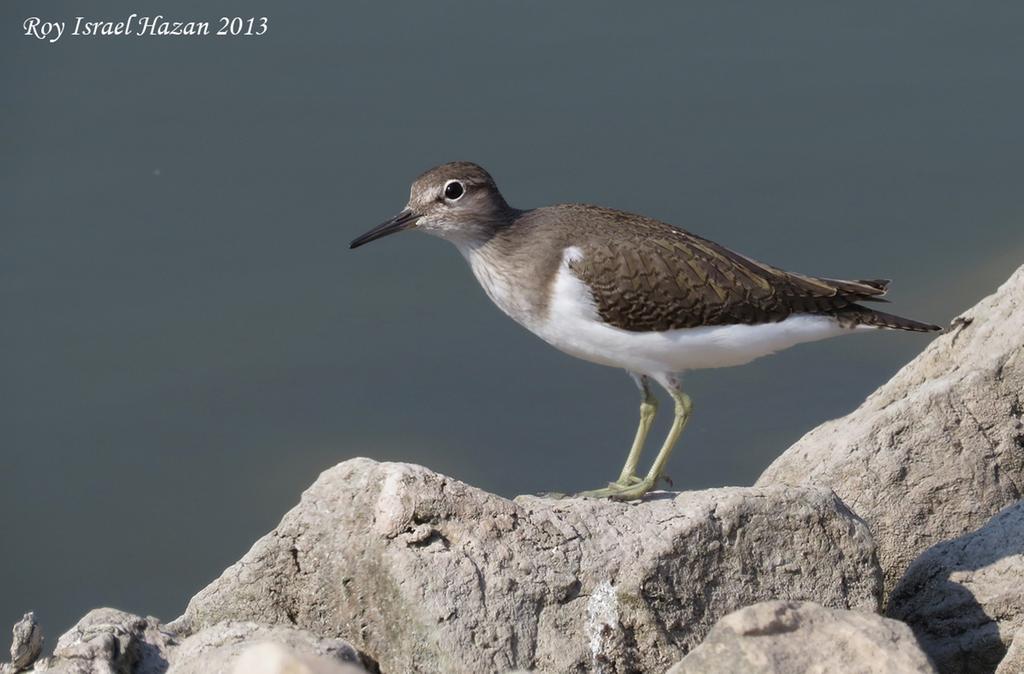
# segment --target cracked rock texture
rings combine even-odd
[[[1021,498],[1024,484],[1024,266],[995,292],[954,321],[948,333],[939,337],[852,413],[812,430],[771,464],[756,484],[762,486],[777,484],[815,484],[833,489],[872,528],[888,591],[895,585],[913,559],[925,548],[979,527],[996,512]]]
[[[1012,669],[1013,660],[1021,661],[1020,644],[1009,655],[1003,656],[1024,632],[1024,501],[1004,510],[977,531],[937,545],[924,552],[910,567],[891,595],[886,612],[889,616],[908,623],[941,672],[992,672],[1004,658],[1008,661],[1003,671],[1024,672],[1024,667]]]
[[[299,655],[276,643],[261,643],[249,647],[238,656],[230,674],[365,674],[365,670],[351,663],[341,662],[331,658],[305,656]],[[212,671],[203,667],[197,670],[205,673]],[[222,670],[227,674],[229,670]]]
[[[995,672],[995,674],[1021,674],[1024,670],[1024,628],[1018,630],[1010,646]]]
[[[184,640],[169,653],[170,666],[168,674],[230,674],[235,671],[253,674],[260,672],[290,672],[296,674],[304,672],[345,672],[349,674],[364,672],[360,655],[349,643],[340,639],[321,638],[307,631],[285,626],[267,626],[249,622],[226,622],[214,625]]]
[[[22,619],[15,624],[12,631],[12,644],[10,650],[11,662],[0,667],[0,673],[5,674],[26,669],[36,661],[41,653],[43,642],[43,633],[32,612],[24,614]]]
[[[878,610],[882,578],[868,530],[829,490],[803,487],[730,488],[677,494],[658,494],[641,503],[627,504],[592,499],[501,498],[417,466],[353,459],[325,472],[275,530],[257,542],[245,557],[192,599],[184,615],[172,625],[184,635],[228,619],[294,625],[319,635],[346,638],[378,661],[383,672],[499,672],[522,667],[554,672],[662,672],[700,642],[715,621],[737,608],[766,599],[813,599],[831,607]]]
[[[260,625],[250,622],[229,622],[214,624],[184,640],[153,617],[145,618],[110,608],[92,610],[58,640],[53,656],[36,661],[30,672],[49,672],[63,674],[228,674],[241,671],[251,674],[279,672],[286,674],[366,674],[365,664],[372,671],[378,671],[375,663],[367,659],[348,643],[340,639],[322,638],[296,627]],[[261,654],[268,656],[259,669],[250,667]],[[3,673],[20,671],[11,667]],[[29,661],[18,661],[22,667]]]
[[[36,662],[32,672],[58,672],[62,674],[161,674],[167,670],[167,651],[175,642],[174,637],[164,630],[156,618],[144,618],[111,608],[101,608],[90,611],[74,627],[59,638],[53,656]]]
[[[719,621],[700,645],[670,670],[667,674],[709,674],[730,672],[749,674],[830,673],[855,674],[929,674],[935,671],[908,627],[899,622],[863,612],[831,609],[809,602],[768,601],[751,606],[730,614]]]

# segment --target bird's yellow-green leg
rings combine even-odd
[[[629,487],[642,481],[636,474],[636,470],[646,439],[654,420],[658,406],[657,398],[651,393],[648,378],[644,375],[631,374],[641,391],[640,420],[636,434],[625,464],[618,479],[614,482],[609,484],[609,487]]]
[[[640,375],[631,372],[630,374],[641,391],[640,420],[636,434],[625,464],[618,479],[610,484],[605,488],[584,492],[578,495],[589,497],[606,497],[641,483],[642,479],[636,475],[636,470],[646,439],[654,420],[658,406],[657,398],[651,393],[648,376]]]
[[[618,500],[631,500],[640,498],[655,487],[662,474],[676,442],[687,424],[692,413],[692,402],[689,396],[680,389],[678,381],[675,377],[659,377],[658,382],[663,385],[672,397],[675,403],[675,416],[668,435],[663,445],[645,478],[635,485],[622,489],[615,488],[608,496]]]

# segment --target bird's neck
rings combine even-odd
[[[525,292],[518,274],[510,259],[505,255],[493,237],[485,242],[462,243],[456,242],[456,246],[465,258],[478,282],[488,297],[506,314],[521,324],[528,325],[534,312],[529,293]]]
[[[515,221],[493,231],[486,239],[465,240],[453,242],[467,261],[475,277],[489,298],[506,314],[532,331],[543,321],[549,299],[548,293],[561,249],[532,245],[529,233],[518,229]]]
[[[468,251],[480,249],[490,244],[513,225],[520,212],[506,206],[505,208],[488,215],[479,217],[468,223],[462,223],[458,227],[445,231],[442,236],[453,243],[468,259]]]

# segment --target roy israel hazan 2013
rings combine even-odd
[[[29,17],[23,22],[24,35],[53,43],[61,39],[64,35],[88,37],[109,37],[134,36],[138,37],[232,35],[244,34],[249,35],[259,35],[266,31],[266,18],[235,19],[242,22],[243,31],[230,30],[232,17],[222,17],[219,23],[223,24],[219,29],[208,21],[184,21],[168,19],[162,15],[143,16],[133,13],[122,20],[117,21],[105,20],[91,20],[83,16],[77,16],[71,21],[49,21],[36,17]]]

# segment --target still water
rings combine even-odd
[[[0,7],[0,181],[0,442],[0,629],[33,608],[52,639],[90,607],[110,605],[171,620],[193,594],[271,528],[321,470],[352,456],[417,462],[501,494],[593,488],[616,476],[635,428],[637,394],[623,373],[572,360],[520,329],[489,304],[456,251],[442,241],[407,233],[350,253],[346,242],[404,206],[409,180],[434,163],[467,158],[490,169],[511,204],[524,208],[562,201],[587,201],[657,216],[786,269],[833,277],[891,278],[894,312],[942,324],[991,290],[1024,259],[1024,81],[1024,7],[945,3],[634,5],[589,2],[272,4],[268,2],[174,3],[178,19],[215,21],[220,15],[269,17],[266,35],[240,38],[68,38],[49,43],[20,35],[25,18],[74,20],[82,3],[7,1]],[[807,345],[742,368],[694,373],[685,379],[697,411],[667,470],[678,489],[750,483],[777,454],[812,426],[848,411],[928,343],[928,336],[889,332]],[[90,2],[88,20],[119,20],[132,12],[171,12],[134,3]]]

